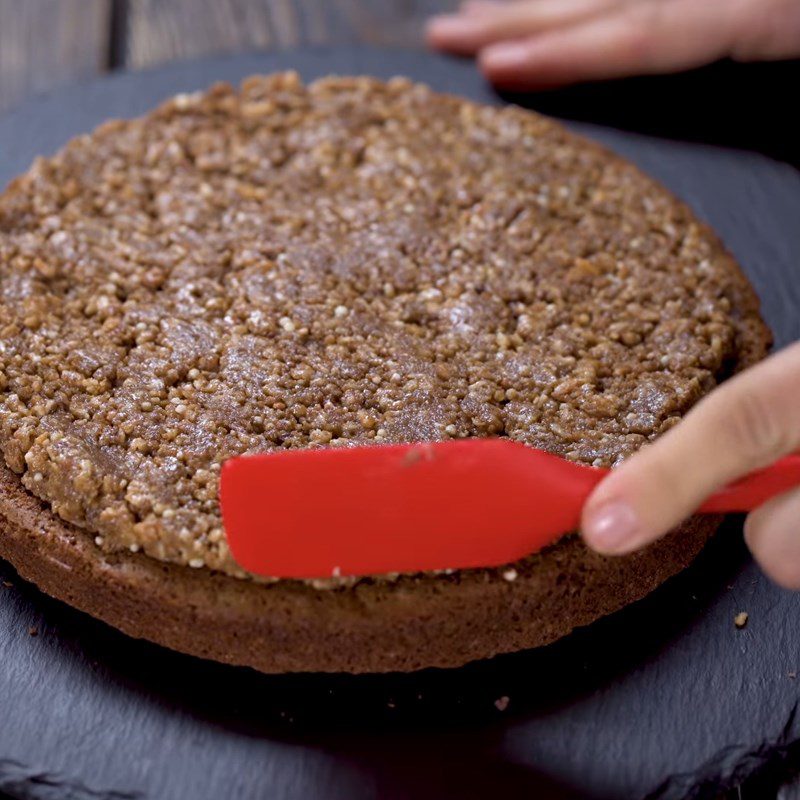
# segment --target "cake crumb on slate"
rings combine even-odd
[[[748,622],[749,616],[747,612],[741,611],[743,612],[738,613],[734,619],[734,623],[737,628],[741,629],[745,627]]]
[[[507,696],[502,696],[494,702],[494,706],[498,709],[497,710],[502,712],[506,710],[510,702],[510,698]]]

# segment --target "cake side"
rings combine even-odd
[[[293,672],[385,672],[456,666],[500,654],[545,645],[648,594],[665,580],[689,565],[718,525],[719,517],[694,518],[644,552],[621,558],[605,558],[587,550],[577,536],[569,536],[540,553],[503,569],[459,571],[451,575],[403,575],[392,581],[364,579],[354,585],[320,590],[298,580],[260,584],[213,572],[159,562],[142,554],[103,554],[86,534],[56,517],[5,468],[0,471],[0,556],[13,563],[21,575],[45,592],[131,635],[192,655],[272,673]]]

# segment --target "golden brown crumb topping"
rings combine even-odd
[[[253,451],[475,436],[507,436],[587,463],[614,464],[666,429],[721,378],[736,346],[730,299],[731,266],[714,239],[677,201],[631,166],[529,111],[483,107],[399,80],[331,78],[306,86],[290,73],[176,97],[143,119],[107,123],[15,180],[0,200],[0,441],[7,464],[64,519],[86,528],[104,548],[140,550],[156,558],[240,574],[225,545],[217,501],[219,467],[226,458]]]

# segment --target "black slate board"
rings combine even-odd
[[[0,791],[26,798],[220,797],[324,799],[518,796],[615,798],[708,796],[744,778],[800,738],[797,708],[800,695],[800,596],[780,590],[763,578],[744,552],[738,524],[730,523],[691,568],[645,600],[550,647],[450,671],[390,676],[266,676],[196,660],[130,639],[40,594],[0,564]],[[756,285],[780,345],[800,336],[800,173],[754,154],[676,143],[576,125],[641,165],[686,200],[721,233]],[[36,154],[51,152],[69,137],[88,130],[107,117],[137,115],[170,94],[258,72],[295,67],[307,78],[329,73],[403,74],[478,100],[497,102],[470,64],[415,52],[336,49],[245,56],[178,64],[160,70],[116,76],[29,103],[0,121],[0,184],[26,168]],[[751,616],[746,629],[736,630],[732,618],[743,609]],[[504,712],[494,705],[501,697],[511,698]]]

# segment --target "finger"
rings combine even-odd
[[[742,3],[734,4],[732,11],[737,17],[737,25],[740,32],[732,51],[733,59],[744,61],[780,59],[797,57],[800,53],[800,4],[795,0],[769,0],[761,3]]]
[[[720,14],[716,3],[705,3],[694,0],[644,0],[615,7],[607,13],[564,27],[552,28],[529,38],[521,27],[517,30],[516,41],[492,43],[480,52],[481,67],[489,80],[502,88],[527,90],[551,87],[581,81],[607,79],[635,74],[669,72],[689,68],[715,60],[730,52],[734,41],[734,25],[728,15]]]
[[[463,55],[473,55],[490,43],[531,35],[560,26],[570,25],[619,4],[623,0],[521,0],[514,3],[484,3],[471,4],[460,13],[434,17],[427,23],[426,36],[429,44],[436,48]]]
[[[800,589],[800,490],[794,490],[771,500],[749,515],[745,524],[745,539],[755,558],[767,575],[780,585],[792,589]]]
[[[630,552],[658,538],[688,516],[715,490],[750,471],[765,466],[800,447],[800,346],[800,342],[728,381],[705,398],[676,426],[656,442],[634,455],[600,484],[587,503],[583,512],[582,528],[585,540],[594,549],[608,553]]]

